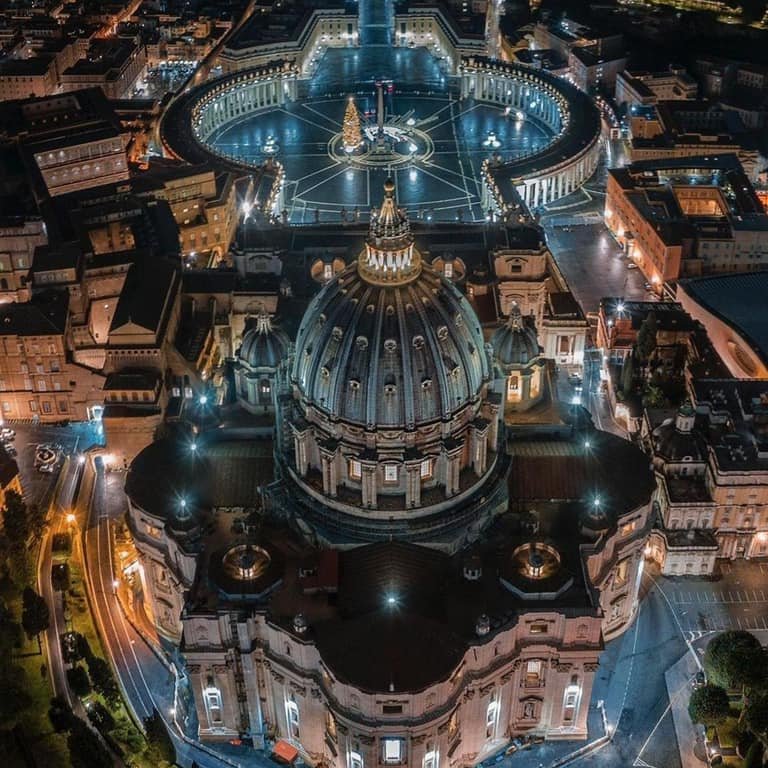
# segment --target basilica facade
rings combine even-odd
[[[592,686],[605,640],[626,630],[635,615],[655,482],[646,458],[634,445],[594,429],[584,409],[557,402],[554,364],[539,344],[535,318],[512,303],[506,324],[494,332],[484,329],[458,286],[420,255],[408,220],[388,181],[359,257],[325,282],[305,312],[293,341],[263,314],[247,329],[233,374],[234,400],[248,417],[273,418],[272,455],[240,425],[201,432],[192,451],[178,441],[155,442],[137,457],[127,479],[129,522],[140,557],[142,587],[157,630],[178,646],[191,696],[179,716],[192,734],[210,742],[249,738],[258,748],[287,743],[311,763],[347,768],[397,765],[430,768],[473,765],[519,736],[559,739],[585,739]]]

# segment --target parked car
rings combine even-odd
[[[581,385],[582,383],[582,378],[579,374],[575,373],[571,373],[568,377],[569,383],[574,386]]]

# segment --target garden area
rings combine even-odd
[[[0,514],[0,652],[8,662],[0,666],[0,685],[4,691],[0,701],[0,752],[5,758],[4,768],[41,765],[51,768],[109,768],[119,759],[124,765],[142,768],[173,765],[176,754],[164,724],[157,713],[145,722],[143,734],[126,711],[117,682],[96,631],[87,598],[79,552],[69,532],[55,531],[51,540],[53,559],[51,575],[56,600],[61,600],[66,631],[60,638],[69,689],[77,701],[74,711],[63,697],[55,698],[43,638],[50,625],[52,606],[37,592],[36,565],[50,520],[46,514],[33,505],[27,505],[19,494],[9,490]]]
[[[757,768],[762,765],[768,746],[768,655],[754,635],[745,631],[728,631],[720,634],[711,641],[704,654],[703,664],[706,678],[695,685],[690,697],[688,710],[693,722],[706,726],[706,735],[711,765],[738,768]]]

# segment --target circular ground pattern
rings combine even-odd
[[[305,99],[278,108],[254,113],[240,121],[226,125],[210,137],[207,143],[218,151],[254,164],[266,160],[265,148],[277,147],[276,158],[284,165],[286,177],[286,205],[291,223],[314,222],[319,217],[328,222],[356,209],[363,212],[376,204],[384,181],[390,175],[395,181],[399,203],[415,218],[474,221],[486,218],[481,206],[480,165],[496,151],[506,159],[526,155],[544,148],[556,138],[548,127],[527,117],[524,121],[500,107],[469,100],[459,101],[445,93],[399,93],[388,94],[385,107],[388,122],[393,119],[408,131],[407,121],[413,121],[413,142],[417,148],[412,154],[403,142],[388,161],[367,148],[351,160],[342,153],[339,141],[348,94],[342,93]],[[355,93],[355,102],[364,120],[375,121],[376,96],[373,82],[369,90]]]

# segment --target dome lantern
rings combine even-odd
[[[380,210],[372,214],[365,250],[358,263],[358,270],[362,278],[370,283],[378,285],[396,285],[408,283],[416,279],[421,272],[421,256],[414,246],[414,241],[407,215],[402,209],[398,208],[395,197],[395,185],[393,179],[387,179],[384,185],[384,197]]]

